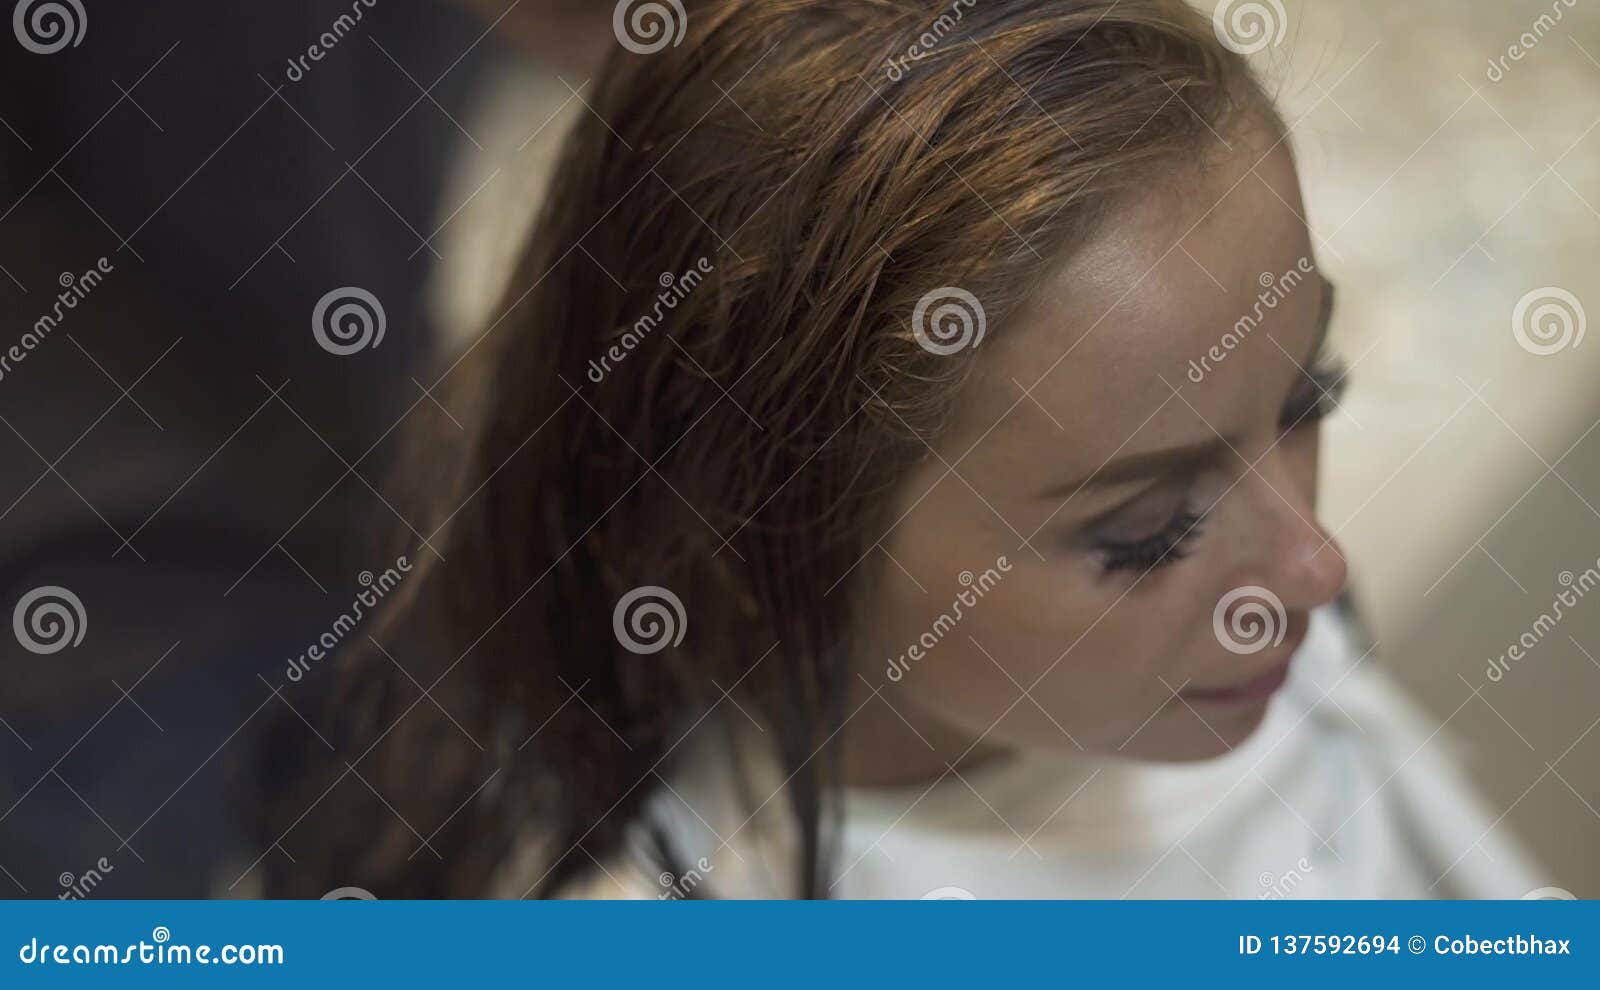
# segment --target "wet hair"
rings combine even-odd
[[[429,495],[430,549],[409,548],[416,567],[371,639],[387,648],[344,655],[325,746],[294,720],[268,749],[270,772],[284,782],[267,824],[269,843],[295,829],[296,861],[269,856],[269,893],[307,895],[354,883],[382,896],[486,896],[499,890],[512,860],[531,861],[530,894],[549,895],[627,851],[693,725],[727,716],[724,689],[763,723],[798,839],[790,893],[825,897],[850,642],[873,571],[861,562],[891,524],[889,495],[938,436],[972,362],[960,334],[1003,334],[1006,315],[1119,205],[1151,189],[1170,188],[1246,116],[1273,120],[1266,97],[1205,19],[1175,0],[721,0],[691,4],[682,43],[645,54],[619,47],[586,101],[497,316],[450,372],[446,403],[468,427],[413,435],[407,481]],[[950,287],[969,293],[984,314],[950,322]]]

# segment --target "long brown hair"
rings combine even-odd
[[[1239,112],[1271,113],[1240,59],[1219,42],[1208,22],[1174,0],[719,0],[691,5],[682,43],[616,51],[574,130],[501,312],[449,375],[452,408],[471,411],[469,439],[414,437],[411,479],[431,490],[435,535],[373,642],[389,650],[358,650],[342,659],[342,700],[331,710],[327,772],[306,766],[281,739],[269,757],[299,779],[275,809],[268,838],[304,830],[295,863],[273,857],[273,893],[311,894],[353,883],[385,896],[483,896],[512,855],[535,849],[532,894],[550,893],[617,853],[672,767],[687,729],[726,710],[725,690],[764,722],[800,837],[793,892],[813,897],[828,889],[829,805],[858,588],[872,576],[864,555],[885,535],[887,495],[937,436],[970,361],[939,333],[1001,333],[1007,312],[1122,199],[1200,161]],[[662,607],[636,626],[615,610],[638,589]],[[935,304],[951,286],[972,297],[961,324]],[[654,632],[662,649],[642,656],[628,641]]]

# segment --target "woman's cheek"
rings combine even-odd
[[[1008,558],[1012,568],[1004,573],[1000,584],[974,603],[966,632],[1025,686],[1052,668],[1072,668],[1080,657],[1102,654],[1105,643],[1120,638],[1121,609],[1107,611],[1110,601],[1061,562],[1021,556]]]

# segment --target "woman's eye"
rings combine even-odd
[[[1155,532],[1135,540],[1099,540],[1095,548],[1105,573],[1128,570],[1142,573],[1175,563],[1189,555],[1191,542],[1200,535],[1201,516],[1185,508]]]
[[[1336,411],[1341,400],[1347,383],[1347,376],[1342,367],[1320,360],[1308,374],[1301,376],[1299,384],[1281,411],[1279,425],[1285,431],[1315,425]]]

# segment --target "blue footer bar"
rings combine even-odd
[[[822,903],[661,902],[657,903],[416,902],[353,899],[306,902],[0,902],[0,987],[181,985],[278,986],[446,984],[466,978],[510,979],[536,987],[572,981],[604,986],[811,986],[994,985],[997,980],[1029,980],[1028,986],[1074,986],[1085,979],[1137,986],[1177,978],[1293,979],[1297,986],[1414,986],[1417,980],[1450,980],[1451,988],[1532,979],[1572,979],[1572,986],[1595,986],[1600,939],[1600,903],[1589,901],[1433,902],[1024,902],[947,901]]]

